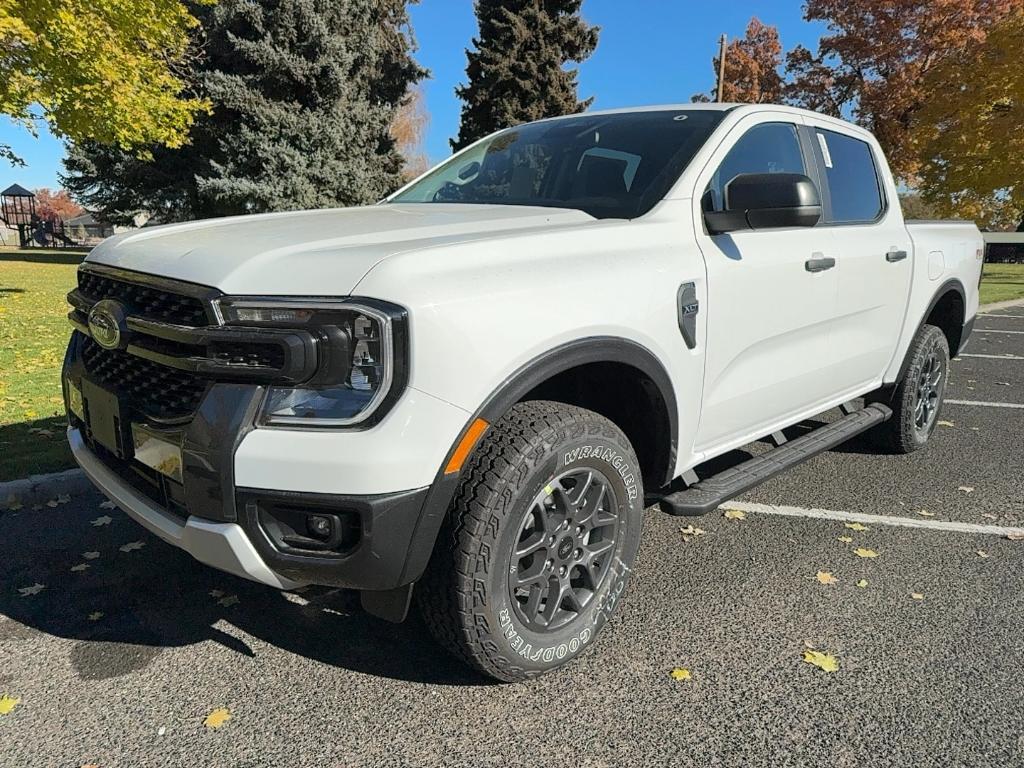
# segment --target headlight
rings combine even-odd
[[[317,340],[318,368],[313,378],[297,387],[270,387],[263,402],[260,421],[266,425],[344,426],[367,422],[376,413],[382,416],[381,406],[398,394],[405,372],[406,313],[401,308],[382,302],[367,300],[326,301],[322,299],[223,298],[215,301],[224,324],[249,327],[302,328],[310,331]]]

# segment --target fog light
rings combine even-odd
[[[324,540],[329,539],[333,531],[333,524],[331,518],[323,516],[311,516],[308,521],[307,527],[311,535]]]

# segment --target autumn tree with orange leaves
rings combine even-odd
[[[915,185],[923,166],[918,134],[913,129],[916,116],[930,101],[952,97],[948,89],[930,90],[932,70],[985,44],[988,31],[1024,5],[1024,0],[806,0],[805,19],[826,23],[829,32],[820,39],[817,54],[800,45],[787,55],[787,73],[792,80],[785,91],[790,102],[836,116],[847,115],[873,132],[882,144],[894,173],[903,181]]]
[[[84,214],[84,209],[70,197],[64,189],[53,191],[45,187],[35,190],[37,215],[41,218],[52,220],[56,219],[65,220]]]
[[[783,80],[779,72],[782,62],[782,48],[776,27],[763,24],[757,17],[752,17],[743,38],[733,40],[727,44],[723,93],[723,101],[733,103],[780,103],[783,93]],[[710,101],[716,97],[717,88],[712,90],[710,98],[704,94],[694,95],[693,101]],[[717,77],[719,69],[719,56],[714,56],[713,69]]]
[[[418,86],[410,90],[405,99],[400,105],[391,124],[391,134],[404,161],[402,175],[405,180],[411,180],[426,171],[429,166],[429,160],[424,148],[424,140],[429,121],[429,115],[426,108],[425,97],[422,87]]]

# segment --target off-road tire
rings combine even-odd
[[[586,651],[621,601],[639,545],[644,495],[638,462],[629,441],[614,423],[591,411],[554,402],[532,401],[517,404],[485,434],[466,467],[428,568],[415,590],[416,604],[433,637],[453,655],[484,674],[506,683],[530,678],[562,666]],[[588,488],[592,477],[603,477],[605,492],[597,494],[606,501],[587,501],[575,510],[577,520],[584,520],[588,508],[602,507],[606,527],[610,515],[618,515],[607,558],[590,558],[604,574],[579,609],[564,607],[560,593],[553,612],[569,622],[562,627],[539,628],[528,620],[529,600],[514,585],[518,584],[517,563],[528,562],[515,553],[531,529],[522,526],[537,509],[544,510],[556,495],[568,504],[571,494],[552,489],[551,482],[572,483],[576,476],[586,476]],[[584,524],[558,536],[582,536],[582,553],[594,534],[580,533]],[[545,559],[564,548],[555,546],[544,554],[544,569],[551,566]],[[571,524],[572,514],[567,513],[561,525]],[[546,537],[546,527],[533,532]]]
[[[903,376],[894,388],[879,391],[868,397],[868,402],[883,402],[893,408],[893,417],[871,431],[870,435],[876,446],[884,452],[904,454],[913,452],[924,446],[934,430],[940,417],[950,369],[950,353],[947,339],[940,328],[930,325],[923,325],[915,337],[908,352],[909,363]],[[939,367],[939,381],[933,386],[934,402],[927,410],[925,424],[921,425],[919,412],[922,390],[929,375],[930,366],[936,363]]]

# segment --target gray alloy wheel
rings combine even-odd
[[[564,626],[578,617],[598,592],[609,574],[619,521],[615,491],[608,477],[599,469],[583,468],[564,472],[550,481],[529,506],[519,527],[518,541],[511,555],[509,587],[513,607],[525,627],[538,632],[551,631]]]
[[[867,397],[869,402],[882,402],[893,408],[893,416],[886,422],[872,430],[872,436],[884,451],[896,453],[910,453],[925,445],[936,427],[941,410],[950,370],[950,356],[948,342],[942,330],[935,326],[923,325],[912,342],[907,356],[908,364],[903,377],[894,387],[881,390]]]
[[[486,432],[460,477],[460,485],[429,565],[414,593],[421,615],[435,639],[451,653],[479,671],[501,681],[520,681],[563,666],[592,646],[599,632],[621,603],[639,546],[644,496],[640,468],[630,442],[614,423],[594,412],[554,401],[520,402]]]
[[[915,392],[914,423],[917,433],[926,439],[936,420],[944,391],[948,361],[948,351],[944,354],[937,344],[933,343],[928,351],[918,376]]]

